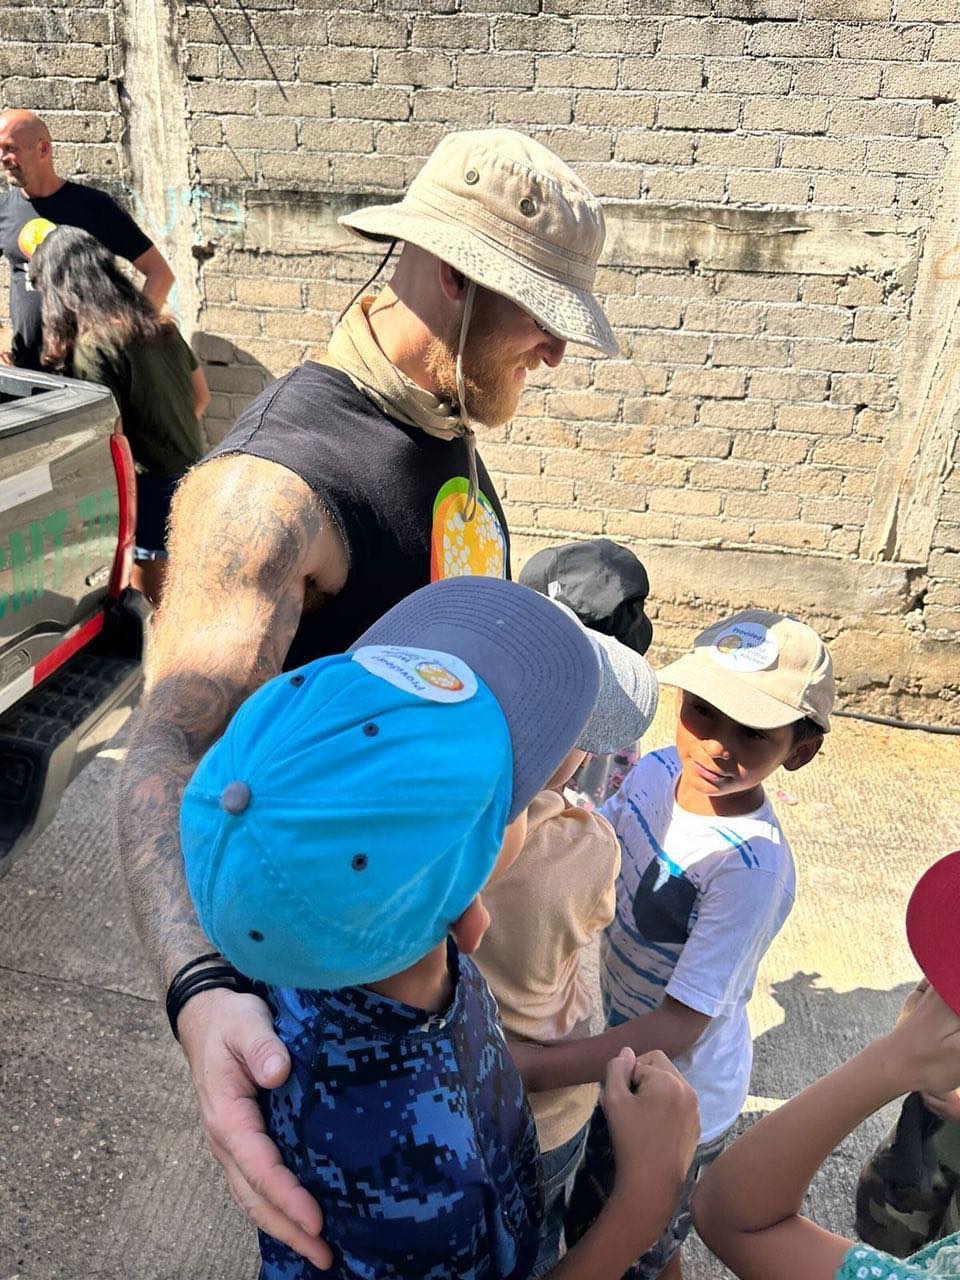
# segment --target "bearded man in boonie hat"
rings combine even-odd
[[[154,680],[125,764],[119,810],[122,854],[137,916],[166,988],[190,989],[172,1022],[197,1081],[204,1129],[235,1194],[255,1222],[319,1266],[328,1262],[317,1205],[278,1163],[269,1143],[248,1124],[258,1086],[273,1089],[286,1078],[290,1062],[265,1005],[224,978],[189,900],[178,842],[178,811],[184,781],[245,699],[278,671],[345,650],[390,607],[433,580],[462,575],[509,576],[509,537],[494,485],[475,452],[473,423],[500,424],[511,416],[530,370],[561,363],[568,340],[610,353],[616,345],[591,288],[605,233],[600,205],[568,167],[546,148],[514,131],[492,130],[446,136],[398,204],[365,208],[343,218],[344,226],[372,241],[404,244],[389,281],[375,298],[363,297],[348,309],[320,360],[308,360],[269,387],[244,410],[232,431],[182,482],[172,510],[168,595],[153,628]]]

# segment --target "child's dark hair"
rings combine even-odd
[[[807,716],[792,723],[793,735],[793,746],[797,745],[804,741],[823,735],[823,729],[812,717]]]
[[[58,369],[71,366],[79,338],[90,338],[96,346],[118,350],[135,340],[152,345],[164,342],[174,328],[173,321],[160,315],[151,303],[120,270],[113,255],[89,233],[77,228],[62,225],[51,231],[34,253],[29,269],[29,281],[42,294],[43,364]]]

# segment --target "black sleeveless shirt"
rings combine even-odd
[[[303,614],[285,663],[287,669],[328,654],[343,652],[367,627],[406,595],[436,579],[467,574],[510,576],[509,540],[503,512],[487,471],[478,457],[480,499],[475,520],[464,523],[461,518],[469,476],[467,447],[461,439],[443,440],[385,415],[340,371],[309,360],[264,390],[242,413],[229,434],[206,457],[246,454],[278,463],[299,476],[311,487],[338,528],[348,555],[348,575],[342,590],[314,612]]]

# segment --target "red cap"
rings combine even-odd
[[[960,850],[945,856],[928,868],[916,884],[907,907],[906,920],[907,938],[913,954],[927,980],[944,1002],[960,1016]]]

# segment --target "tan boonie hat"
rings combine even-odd
[[[513,130],[491,129],[452,133],[442,139],[398,203],[370,206],[338,218],[340,224],[365,238],[381,241],[398,240],[415,244],[453,266],[471,280],[514,301],[554,336],[614,354],[618,349],[611,327],[591,290],[606,232],[601,206],[570,168],[545,146]]]
[[[825,732],[829,732],[835,689],[831,657],[823,641],[809,626],[783,614],[748,609],[707,628],[695,639],[693,651],[658,672],[659,681],[702,697],[732,719],[751,728],[772,729],[809,717]]]

